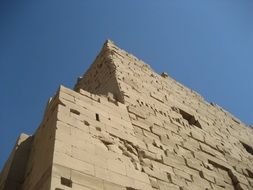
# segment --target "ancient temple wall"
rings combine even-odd
[[[149,66],[135,57],[120,49],[111,44],[109,46],[116,68],[116,73],[119,86],[124,95],[124,99],[130,113],[130,117],[136,133],[145,143],[148,148],[149,153],[153,153],[154,158],[150,159],[156,161],[158,156],[162,164],[172,167],[172,171],[166,172],[169,176],[169,182],[181,187],[192,189],[216,188],[219,189],[252,189],[253,154],[252,150],[253,134],[253,130],[245,125],[236,118],[223,109],[216,105],[207,103],[200,95],[178,83],[165,74],[159,75],[152,70]],[[157,178],[154,181],[158,182],[163,179],[156,176],[152,171],[148,176]],[[150,167],[154,170],[154,165]],[[156,169],[161,170],[161,167]]]
[[[197,93],[191,90],[167,76],[166,74],[160,75],[156,73],[146,64],[130,54],[117,47],[109,41],[104,47],[106,50],[106,56],[113,60],[111,63],[115,69],[115,74],[119,91],[117,92],[127,107],[136,138],[144,145],[141,151],[145,150],[140,163],[144,172],[148,174],[154,188],[158,188],[162,189],[171,185],[176,189],[182,188],[195,189],[250,189],[252,186],[252,152],[253,130],[247,127],[239,120],[217,105],[208,103]],[[82,87],[88,90],[89,82]],[[164,167],[171,168],[166,171],[162,171]],[[98,79],[103,73],[97,72]]]
[[[25,167],[25,172],[20,175],[24,181],[18,190],[123,190],[204,190],[253,190],[253,132],[252,128],[247,127],[238,119],[214,103],[208,103],[198,94],[172,79],[165,72],[161,75],[154,72],[147,64],[116,46],[110,41],[106,41],[100,53],[83,77],[78,80],[74,90],[61,86],[56,94],[46,107],[43,121],[33,136],[29,148],[29,158]],[[0,177],[0,190],[4,190],[8,175],[10,174],[14,151],[6,165]]]
[[[108,190],[115,189],[152,189],[149,180],[148,175],[141,171],[140,163],[137,150],[138,140],[135,136],[130,120],[127,109],[125,105],[109,97],[94,95],[82,90],[78,93],[66,88],[61,87],[59,98],[61,103],[58,107],[58,116],[53,164],[52,180],[51,189],[104,189]]]
[[[53,99],[51,99],[46,108],[44,116],[42,121],[39,127],[33,136],[32,146],[25,174],[25,180],[22,186],[22,190],[46,190],[50,189],[53,158],[55,136],[57,116],[57,111],[58,99],[58,95],[56,94]]]

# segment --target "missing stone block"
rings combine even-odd
[[[61,178],[61,184],[68,187],[72,187],[72,180],[62,177]]]
[[[246,170],[248,174],[249,178],[253,178],[253,172],[248,169],[246,169]]]
[[[89,122],[85,120],[84,119],[84,123],[86,126],[90,126]]]
[[[252,147],[249,145],[245,143],[241,142],[241,143],[245,149],[249,154],[253,155],[253,147]]]
[[[100,121],[99,113],[98,115],[97,113],[95,114],[96,120],[96,121]]]
[[[130,187],[126,187],[126,190],[137,190],[137,189]]]
[[[198,120],[196,120],[194,116],[188,113],[183,110],[179,109],[179,112],[185,120],[187,120],[190,125],[193,125],[197,127],[202,129],[202,128]]]
[[[80,115],[80,112],[74,109],[70,109],[70,112],[77,115]]]

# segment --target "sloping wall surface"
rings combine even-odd
[[[166,183],[177,185],[174,189],[178,189],[178,186],[190,189],[203,189],[207,188],[212,189],[253,189],[252,184],[253,160],[253,132],[252,128],[246,127],[243,123],[226,111],[217,105],[208,103],[198,94],[172,79],[165,72],[160,75],[156,73],[146,64],[137,58],[114,45],[112,42],[108,41],[104,46],[98,57],[106,56],[110,58],[113,70],[115,74],[119,90],[117,97],[127,106],[131,122],[134,128],[134,132],[138,140],[138,146],[143,145],[139,156],[143,171],[149,175],[156,187],[164,186],[166,190]],[[96,73],[96,78],[103,78],[100,68],[91,67],[84,76],[93,75],[90,73]],[[80,80],[84,86],[79,85],[79,88],[89,89],[90,85],[85,77]],[[164,168],[170,168],[169,171],[163,171]],[[165,179],[158,176],[164,175]],[[99,64],[103,64],[102,60]]]
[[[29,158],[25,165],[25,174],[17,189],[30,190],[135,190],[247,190],[253,189],[253,130],[219,106],[205,101],[200,95],[175,81],[165,73],[157,74],[145,63],[116,46],[113,42],[107,41],[94,62],[83,77],[79,78],[74,90],[61,86],[53,99],[49,102],[41,125],[32,138],[31,151],[25,153]],[[0,177],[0,190],[9,189],[4,186],[11,165],[12,155]]]

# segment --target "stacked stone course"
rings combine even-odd
[[[94,62],[83,77],[79,78],[73,90],[61,86],[54,97],[48,102],[43,120],[35,134],[31,136],[21,135],[0,176],[0,190],[105,190],[249,190],[253,189],[253,130],[216,104],[206,102],[200,95],[172,79],[165,73],[157,74],[146,64],[132,55],[119,48],[111,41],[107,41]]]

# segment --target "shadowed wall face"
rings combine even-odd
[[[25,175],[26,168],[28,161],[30,153],[33,140],[33,137],[23,134],[21,134],[13,150],[11,155],[4,168],[1,175],[0,184],[0,188],[6,190],[20,189],[22,184],[24,181],[26,176]]]

